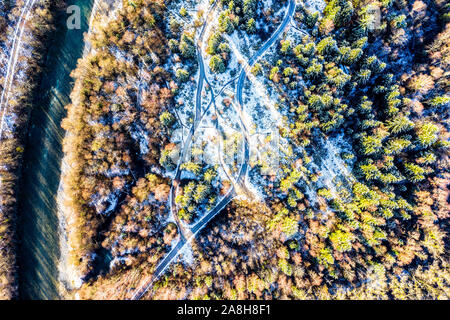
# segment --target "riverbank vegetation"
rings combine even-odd
[[[272,113],[280,116],[279,136],[283,144],[279,168],[268,174],[263,173],[264,162],[250,168],[248,182],[258,194],[251,201],[245,194],[234,200],[198,234],[193,242],[143,296],[148,299],[448,299],[450,295],[450,277],[448,259],[449,202],[448,141],[448,22],[449,7],[441,1],[404,0],[367,1],[332,0],[324,3],[324,9],[317,11],[307,2],[298,2],[293,20],[271,50],[254,67],[244,95],[250,95],[257,80],[274,102]],[[65,203],[74,218],[68,229],[72,261],[85,277],[85,283],[70,295],[81,299],[128,299],[143,285],[148,284],[156,267],[178,237],[179,220],[194,222],[216,203],[224,193],[215,184],[218,169],[190,162],[181,165],[184,177],[175,198],[171,200],[171,180],[177,164],[170,155],[176,148],[169,140],[174,128],[181,126],[174,111],[179,86],[194,85],[192,78],[196,71],[196,30],[183,29],[183,21],[196,14],[184,7],[169,15],[166,6],[177,1],[123,1],[116,19],[90,36],[93,51],[81,60],[74,76],[76,83],[64,128],[68,131],[64,146],[67,162],[71,164],[63,179],[69,201]],[[218,27],[210,31],[205,54],[211,57],[209,65],[213,74],[225,73],[235,30],[249,36],[257,32],[264,33],[262,25],[270,20],[270,12],[261,12],[256,1],[246,0],[224,1],[219,1]],[[107,250],[111,260],[106,270],[98,270],[102,250]],[[178,216],[172,216],[170,200],[179,207]]]
[[[32,7],[29,19],[23,25],[23,34],[15,39],[14,34],[19,23],[22,9],[25,5],[23,1],[2,1],[0,8],[0,89],[2,95],[1,113],[2,129],[0,140],[0,238],[0,299],[11,299],[18,296],[16,255],[17,241],[16,231],[17,221],[17,200],[20,190],[21,165],[26,143],[28,121],[36,91],[38,87],[48,45],[57,15],[61,12],[61,1],[50,1],[40,2]],[[16,52],[13,50],[18,50],[19,60],[15,63],[9,58]],[[14,39],[18,42],[17,49],[13,48]],[[12,75],[12,79],[7,76]]]

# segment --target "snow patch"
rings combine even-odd
[[[194,258],[193,251],[190,245],[187,244],[183,246],[183,247],[180,251],[180,260],[184,262],[187,265],[193,265],[194,263]]]

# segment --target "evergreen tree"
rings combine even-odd
[[[179,49],[182,55],[186,58],[191,58],[195,57],[196,51],[193,39],[190,37],[185,33],[184,33],[181,38]]]
[[[209,64],[212,71],[212,72],[217,73],[221,73],[225,72],[226,68],[225,64],[221,56],[216,54],[211,59]]]

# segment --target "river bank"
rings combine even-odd
[[[23,299],[56,299],[60,297],[59,293],[58,264],[60,254],[59,243],[59,224],[56,207],[56,194],[58,189],[61,167],[63,130],[60,124],[66,113],[64,108],[70,101],[69,96],[72,89],[72,81],[70,75],[82,53],[83,47],[83,33],[88,30],[88,18],[92,5],[92,1],[71,0],[67,1],[67,5],[78,5],[81,10],[81,30],[70,30],[66,28],[66,16],[57,21],[57,27],[45,63],[46,67],[41,79],[38,96],[35,100],[30,122],[30,126],[24,159],[23,175],[19,211],[19,226],[18,230],[20,239],[19,256],[19,296]]]

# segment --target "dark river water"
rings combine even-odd
[[[84,46],[83,33],[87,31],[89,17],[93,0],[67,0],[68,5],[78,5],[81,9],[81,30],[68,30],[66,26],[66,18],[62,17],[58,23],[46,62],[46,70],[43,75],[32,113],[28,140],[25,155],[19,212],[19,237],[20,241],[19,256],[19,270],[20,299],[59,299],[58,262],[60,256],[56,198],[60,180],[62,153],[62,142],[64,135],[64,131],[61,127],[61,122],[67,113],[64,108],[70,101],[69,96],[73,86],[73,81],[70,75],[82,53]]]

